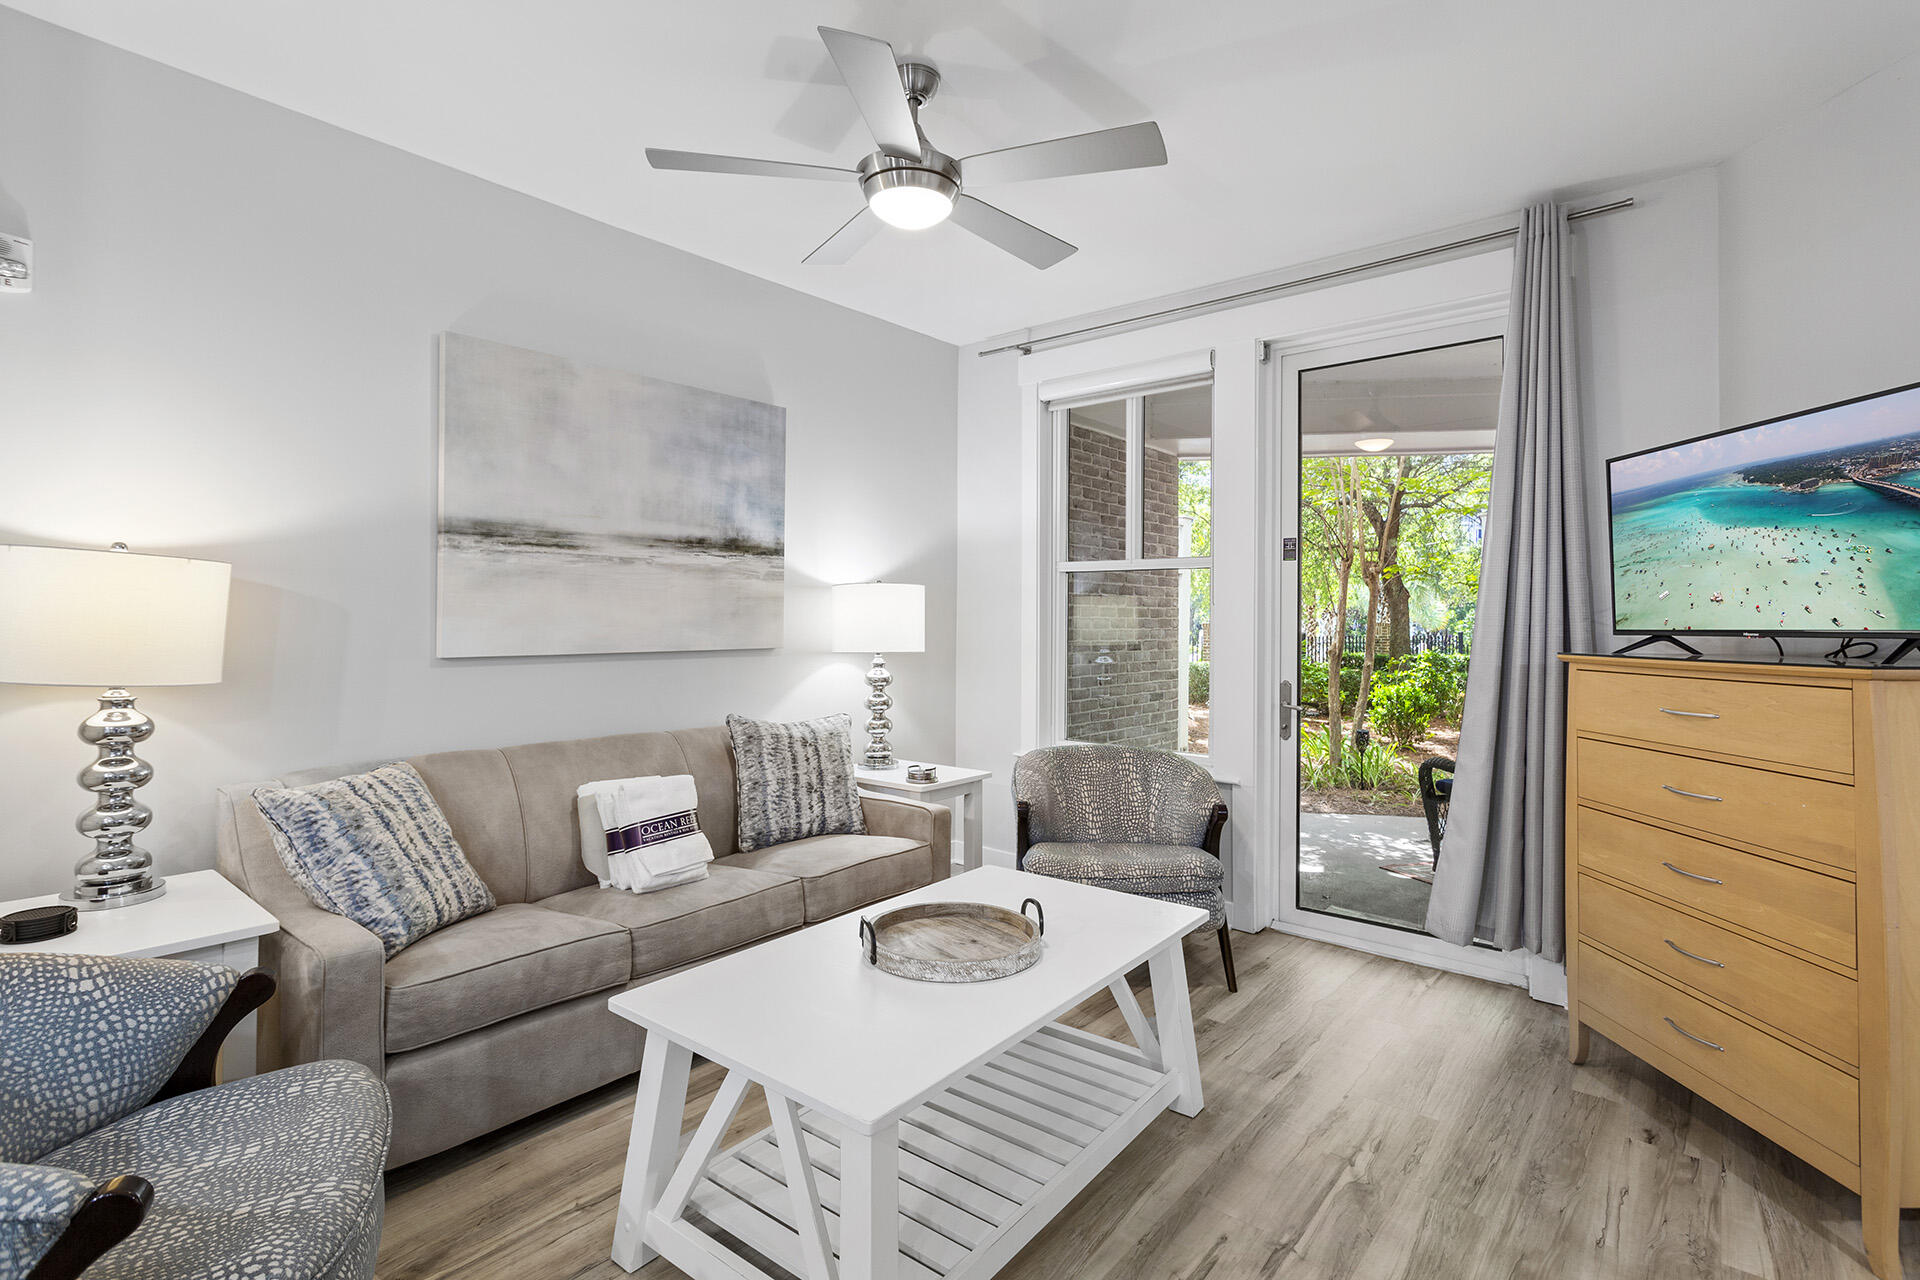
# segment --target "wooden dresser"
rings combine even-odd
[[[1591,1030],[1607,1037],[1860,1194],[1869,1265],[1885,1280],[1899,1276],[1898,1209],[1920,1204],[1920,1045],[1903,1054],[1903,1041],[1920,1023],[1920,823],[1920,670],[1569,656],[1566,860],[1570,1058],[1584,1062]],[[1902,902],[1915,906],[1916,926],[1901,943]]]

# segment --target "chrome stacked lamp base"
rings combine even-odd
[[[153,857],[133,842],[136,835],[150,824],[153,812],[134,798],[134,791],[152,779],[152,766],[134,754],[134,745],[150,737],[154,722],[135,707],[135,698],[124,689],[112,688],[100,695],[99,710],[80,725],[79,738],[97,748],[98,758],[79,773],[79,784],[98,797],[93,808],[82,814],[75,825],[81,834],[95,840],[95,851],[76,864],[73,888],[59,897],[82,910],[109,909],[151,900],[165,894],[165,880],[152,875]]]
[[[881,654],[875,653],[866,677],[871,692],[865,703],[871,715],[865,730],[869,739],[862,756],[861,767],[871,770],[885,770],[895,768],[896,758],[888,740],[892,724],[886,713],[894,703],[887,690],[893,680]]]

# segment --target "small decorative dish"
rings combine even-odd
[[[858,925],[865,962],[885,972],[917,981],[948,983],[982,982],[1006,977],[1031,967],[1040,957],[1045,914],[1037,899],[1026,898],[1017,912],[989,904],[966,902],[933,902],[900,907],[872,918],[862,917]]]
[[[937,772],[934,766],[923,764],[909,764],[906,768],[906,780],[911,783],[922,784],[929,784],[937,782]]]

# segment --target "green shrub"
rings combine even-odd
[[[1432,716],[1451,724],[1459,724],[1464,705],[1468,660],[1467,654],[1428,651],[1396,659],[1382,667],[1382,683],[1411,683],[1421,688],[1433,704]]]
[[[1328,669],[1325,664],[1303,659],[1299,665],[1299,692],[1298,701],[1303,705],[1322,708],[1326,707],[1328,696]]]
[[[1210,705],[1210,664],[1207,660],[1190,662],[1188,672],[1189,693],[1188,697],[1190,705],[1205,706]]]
[[[1329,763],[1329,745],[1324,733],[1312,732],[1301,740],[1301,783],[1307,788],[1316,790],[1377,789],[1411,792],[1415,784],[1414,772],[1387,743],[1375,740],[1363,751],[1348,746],[1342,753],[1341,767],[1336,771]]]
[[[1373,723],[1388,740],[1400,748],[1410,746],[1425,734],[1439,708],[1437,701],[1421,681],[1411,678],[1402,678],[1375,682],[1370,695],[1370,709]]]
[[[1396,789],[1393,784],[1409,771],[1390,745],[1373,739],[1363,751],[1350,750],[1342,754],[1351,786],[1372,790],[1385,788]]]

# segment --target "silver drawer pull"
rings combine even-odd
[[[1679,868],[1670,862],[1662,861],[1661,865],[1675,873],[1694,880],[1715,885],[1723,885],[1725,881],[1718,879],[1694,873]]]
[[[1710,719],[1719,719],[1720,717],[1718,713],[1679,710],[1665,707],[1658,708],[1662,713],[1678,717]]]
[[[1679,946],[1670,939],[1663,939],[1668,947],[1677,953],[1689,959],[1718,968],[1726,968],[1725,963],[1697,955]]]
[[[1662,789],[1673,794],[1685,797],[1714,802],[1723,802],[1723,797],[1708,794],[1692,792],[1677,788],[1667,784],[1662,784]]]
[[[1699,1044],[1719,1052],[1725,1052],[1724,1046],[1715,1043],[1693,1034],[1681,1027],[1670,1017],[1664,1017],[1663,1021],[1673,1030],[1684,1037]]]

